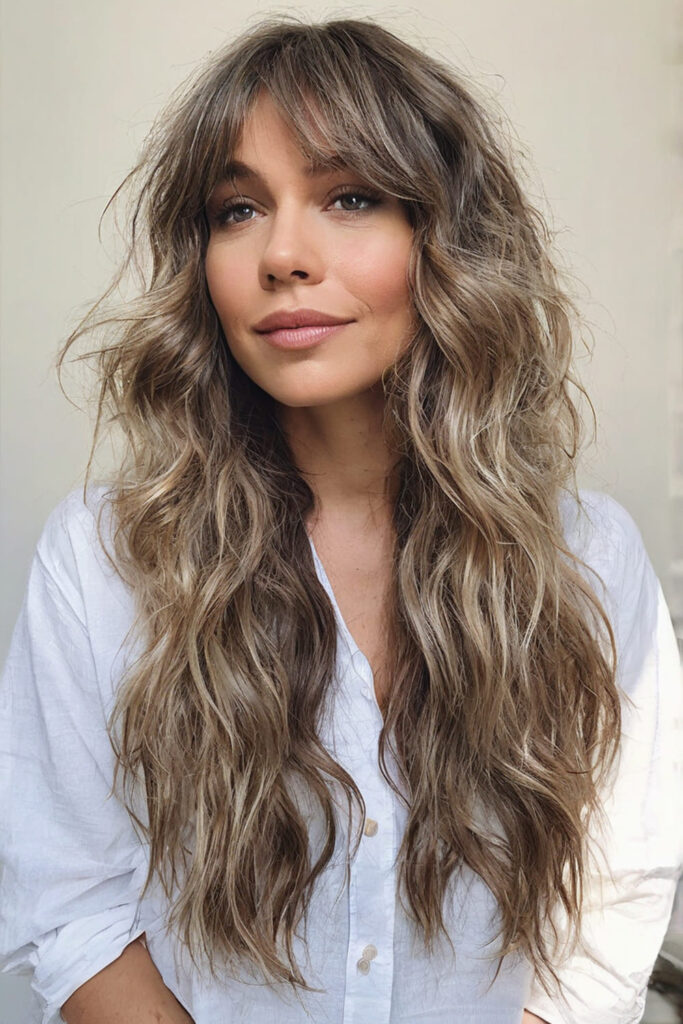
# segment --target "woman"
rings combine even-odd
[[[100,410],[123,428],[123,460],[115,478],[62,501],[41,536],[5,675],[3,898],[0,950],[6,969],[32,969],[42,1024],[177,1022],[558,1022],[638,1021],[650,970],[668,921],[680,856],[680,827],[673,822],[675,718],[680,707],[675,641],[662,593],[632,519],[607,495],[575,492],[574,471],[580,424],[571,393],[572,307],[557,278],[544,221],[524,197],[490,118],[453,72],[367,19],[310,24],[269,18],[219,53],[161,117],[129,182],[136,187],[129,266],[143,274],[139,296],[113,309],[96,308],[66,344],[98,328],[110,332],[100,350]]]

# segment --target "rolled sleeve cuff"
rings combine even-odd
[[[536,992],[526,1000],[525,1009],[541,1018],[549,1024],[593,1024],[599,1019],[601,1024],[636,1024],[641,1021],[644,1010],[647,991],[648,972],[644,972],[633,995],[633,999],[628,1006],[618,1010],[600,1010],[598,1017],[594,1008],[587,1004],[577,991],[566,985],[566,998],[552,999],[543,992]]]
[[[61,1008],[70,996],[83,984],[119,957],[127,945],[144,932],[145,928],[139,918],[137,904],[127,904],[71,922],[46,934],[40,941],[32,986],[40,1002],[42,1011],[41,1024],[63,1024]]]
[[[611,905],[601,914],[590,915],[583,949],[557,970],[562,992],[547,994],[535,978],[524,1007],[550,1024],[634,1024],[641,1021],[646,1001],[648,980],[665,932],[675,893],[677,872],[664,869],[639,881],[639,892]]]

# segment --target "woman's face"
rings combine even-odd
[[[412,337],[415,321],[406,278],[413,229],[399,200],[380,192],[366,199],[363,179],[347,169],[313,174],[271,98],[262,93],[254,106],[233,159],[248,167],[249,172],[235,175],[238,192],[228,180],[217,185],[207,207],[210,231],[205,267],[209,291],[233,356],[250,378],[279,402],[289,406],[316,406],[361,394],[374,386]],[[350,321],[310,348],[281,349],[254,327],[267,315],[304,308]]]

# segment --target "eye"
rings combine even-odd
[[[361,189],[356,187],[352,187],[338,193],[331,201],[333,204],[342,200],[359,200],[367,205],[361,208],[357,204],[349,208],[342,208],[342,212],[353,213],[357,212],[364,213],[368,211],[381,202],[381,196],[379,192],[371,189]]]
[[[247,218],[243,219],[239,217],[232,219],[232,215],[237,211],[252,210],[254,209],[252,205],[246,202],[237,200],[239,201],[227,201],[216,214],[214,219],[218,225],[223,226],[239,223],[243,223],[251,218]]]
[[[373,189],[348,186],[337,192],[329,201],[330,205],[341,202],[352,205],[343,206],[336,211],[348,214],[365,214],[382,201],[381,193]],[[249,212],[253,213],[255,209],[253,205],[245,200],[238,197],[226,200],[212,218],[215,224],[220,227],[229,227],[245,223],[253,219]]]

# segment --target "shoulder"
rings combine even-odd
[[[658,629],[667,631],[666,643],[670,646],[668,634],[672,629],[661,587],[647,552],[641,533],[632,516],[620,503],[605,493],[581,489],[577,498],[565,494],[560,504],[567,547],[579,561],[578,567],[602,603],[614,629],[617,646],[623,661],[627,647],[635,655],[652,645]]]
[[[46,519],[38,542],[37,549],[40,556],[48,561],[55,559],[66,559],[91,551],[99,520],[106,517],[108,505],[106,497],[109,492],[105,485],[93,485],[88,487],[85,493],[82,488],[73,489],[51,510]]]
[[[604,568],[615,568],[617,564],[634,557],[641,559],[645,554],[642,536],[638,527],[629,512],[617,501],[606,493],[584,489],[578,491],[578,500],[571,494],[563,493],[560,503],[560,508],[566,541],[574,554],[592,564],[596,562]]]
[[[67,537],[72,538],[82,531],[87,532],[106,506],[106,497],[109,492],[104,484],[89,486],[84,493],[83,488],[77,488],[71,491],[54,506],[46,518],[39,544],[46,549],[59,549]]]
[[[84,492],[82,488],[72,490],[52,509],[46,519],[36,547],[36,560],[51,582],[73,606],[79,604],[83,594],[97,582],[118,577],[113,563],[107,552],[111,551],[112,521],[107,495],[110,490],[104,485],[92,485]]]

